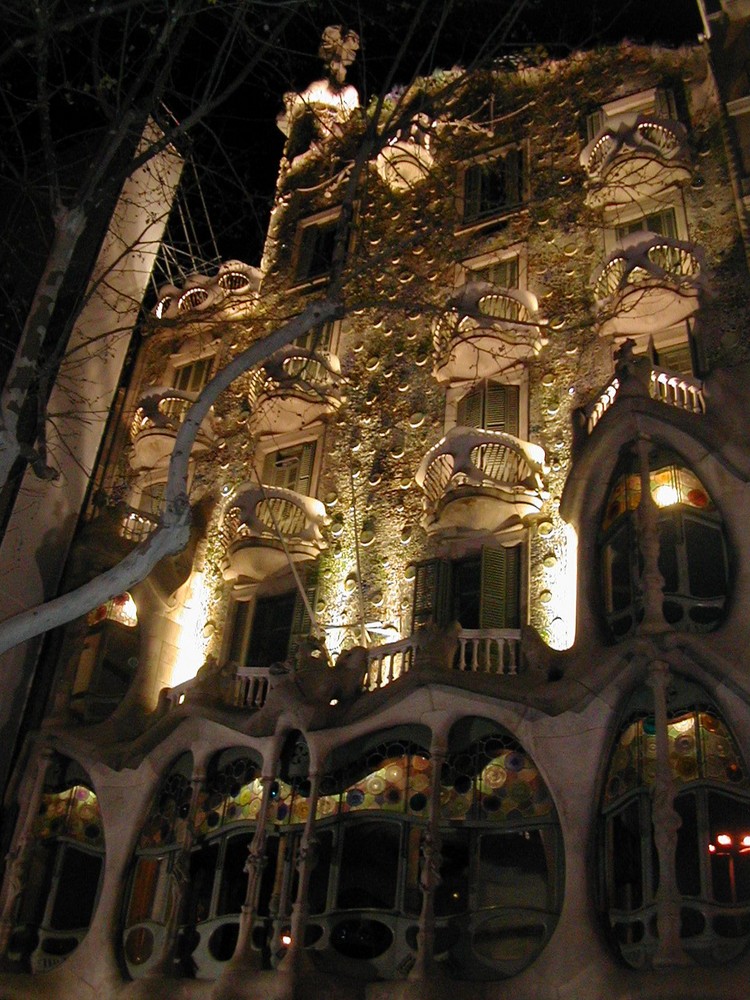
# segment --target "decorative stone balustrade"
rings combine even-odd
[[[424,116],[419,116],[408,129],[403,130],[382,149],[375,161],[375,167],[382,179],[394,191],[400,192],[408,190],[427,178],[434,162],[430,147],[429,120]]]
[[[291,558],[293,562],[315,559],[327,545],[321,530],[329,521],[324,505],[318,500],[285,488],[257,486],[247,483],[239,487],[230,501],[221,521],[220,532],[225,551],[222,561],[223,578],[232,584],[234,595],[239,600],[248,599],[259,581],[283,569]]]
[[[415,477],[417,483],[425,494],[425,527],[428,532],[457,528],[484,531],[496,531],[508,524],[521,521],[538,514],[547,495],[543,487],[542,477],[546,470],[543,448],[505,433],[465,427],[455,427],[427,452]]]
[[[171,455],[178,430],[191,406],[198,399],[198,394],[165,387],[156,387],[141,400],[131,423],[130,434],[133,447],[130,456],[131,466],[137,470],[154,468],[165,461]],[[204,419],[193,446],[193,454],[204,452],[212,447],[215,441],[210,416]]]
[[[622,241],[594,276],[594,295],[600,315],[600,334],[622,336],[654,333],[684,321],[699,309],[701,293],[708,291],[701,250],[692,243],[676,240],[649,232],[636,232]]]
[[[342,404],[341,373],[339,360],[335,355],[321,351],[313,351],[291,345],[275,354],[251,375],[248,397],[253,429],[261,435],[294,432],[336,412]]]
[[[537,354],[547,340],[543,335],[537,317],[537,300],[531,292],[497,287],[487,282],[468,282],[449,303],[446,312],[434,323],[433,340],[435,361],[434,374],[440,383],[493,377],[510,367]]]
[[[703,385],[700,380],[673,373],[661,368],[651,368],[648,392],[650,397],[682,410],[693,413],[705,414],[706,408]],[[616,375],[593,401],[582,409],[587,432],[591,434],[601,418],[614,402],[621,388],[620,380]]]
[[[687,182],[692,175],[685,128],[679,122],[650,116],[632,115],[624,118],[617,125],[605,124],[581,153],[580,160],[588,179],[587,204],[593,208],[629,204],[657,195],[670,186]]]
[[[159,290],[157,303],[153,310],[153,314],[157,320],[173,319],[192,311],[204,311],[229,304],[233,298],[246,299],[253,298],[260,285],[261,276],[258,269],[238,261],[229,261],[221,265],[216,275],[210,276],[195,274],[187,277],[182,288],[171,285],[164,285]]]

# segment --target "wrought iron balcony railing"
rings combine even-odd
[[[466,427],[455,427],[427,452],[415,477],[417,483],[424,493],[425,519],[427,531],[447,527],[460,527],[494,530],[514,520],[521,520],[538,513],[546,496],[542,477],[546,471],[544,450],[540,447],[505,433]]]
[[[645,197],[653,196],[673,185],[687,182],[691,175],[691,169],[686,130],[679,122],[652,116],[637,115],[628,117],[615,125],[605,124],[581,153],[580,160],[589,180],[588,204],[595,207],[632,203]]]
[[[441,382],[471,378],[489,378],[522,360],[537,354],[546,341],[537,318],[537,299],[528,291],[498,287],[486,282],[468,282],[449,303],[446,312],[434,323],[433,338],[436,378]]]
[[[198,398],[199,394],[165,387],[156,387],[139,403],[130,426],[130,433],[133,449],[131,456],[131,463],[135,469],[152,468],[164,460],[171,452],[175,437],[190,407]],[[194,452],[205,451],[213,445],[214,437],[210,415],[203,422],[194,442]]]
[[[221,521],[220,536],[225,550],[222,565],[224,578],[234,584],[235,590],[254,583],[283,568],[288,559],[299,561],[316,558],[327,545],[322,530],[329,520],[321,501],[285,488],[244,484],[235,492]]]
[[[636,232],[624,239],[594,276],[594,295],[602,319],[600,331],[603,335],[614,334],[627,335],[655,332],[682,322],[698,310],[700,293],[708,290],[702,251],[694,244],[647,232]]]
[[[338,358],[329,352],[310,350],[290,345],[275,354],[253,373],[250,380],[248,399],[253,425],[259,433],[284,433],[298,430],[338,410],[343,400],[341,371]]]

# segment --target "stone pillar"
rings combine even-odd
[[[638,453],[641,488],[641,495],[637,513],[637,521],[639,533],[639,545],[643,560],[643,569],[640,579],[643,596],[644,616],[639,630],[645,634],[657,634],[667,631],[668,627],[663,616],[663,592],[664,580],[658,565],[660,546],[658,523],[658,509],[650,492],[649,442],[641,438],[638,442]]]
[[[252,936],[253,922],[258,901],[262,875],[267,863],[266,853],[268,816],[271,800],[271,794],[275,778],[273,773],[262,776],[262,797],[253,838],[248,848],[248,858],[244,869],[248,877],[246,895],[240,917],[238,938],[233,956],[226,971],[233,971],[240,968],[250,970],[261,968],[261,955],[252,946]]]
[[[441,881],[440,871],[442,860],[439,822],[440,818],[440,795],[442,770],[446,755],[446,749],[441,745],[431,747],[431,758],[432,768],[428,820],[424,835],[421,851],[422,855],[422,867],[420,878],[422,901],[417,939],[418,948],[415,964],[409,975],[410,980],[419,980],[429,978],[434,969],[435,927],[435,892]]]
[[[298,885],[291,918],[291,940],[286,954],[279,965],[279,971],[288,978],[288,985],[282,996],[294,996],[296,986],[307,974],[314,974],[312,963],[304,948],[304,940],[309,912],[309,885],[312,871],[318,859],[318,843],[315,837],[315,821],[321,776],[317,771],[309,775],[310,785],[310,792],[308,797],[309,809],[297,856]]]
[[[665,698],[670,669],[665,661],[655,660],[650,667],[648,682],[653,692],[656,747],[656,774],[652,797],[652,818],[655,842],[659,863],[659,885],[656,895],[658,936],[658,945],[653,961],[654,966],[669,966],[690,964],[680,940],[680,915],[681,901],[676,878],[676,858],[677,836],[681,820],[674,807],[675,787],[669,760],[667,703]]]
[[[13,928],[16,904],[25,886],[25,872],[29,847],[33,839],[33,824],[39,812],[47,771],[55,753],[48,745],[37,749],[36,760],[36,771],[30,793],[21,807],[20,815],[12,845],[6,857],[6,870],[0,897],[0,956],[5,955]]]

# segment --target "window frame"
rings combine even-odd
[[[513,143],[508,143],[466,161],[460,166],[457,179],[457,191],[456,204],[458,220],[456,232],[460,234],[477,231],[498,225],[511,216],[519,213],[527,208],[530,194],[529,171],[530,156],[528,139]],[[480,212],[467,218],[467,177],[472,170],[503,160],[512,152],[518,153],[520,163],[518,183],[519,200],[512,203],[506,201],[501,205]]]
[[[341,206],[336,206],[323,212],[301,219],[297,224],[294,239],[291,270],[292,278],[292,288],[297,289],[318,287],[327,283],[330,276],[332,258],[325,270],[310,274],[311,267],[307,265],[302,274],[301,269],[304,259],[305,240],[309,238],[309,234],[312,229],[321,231],[331,228],[336,229],[341,213]],[[309,254],[311,266],[315,254],[315,247]],[[332,255],[335,254],[335,235]],[[345,238],[346,250],[348,250],[348,239]]]

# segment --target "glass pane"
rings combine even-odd
[[[643,903],[642,880],[642,833],[640,825],[639,800],[635,800],[611,818],[609,824],[607,865],[609,869],[607,879],[611,887],[612,898],[609,904],[613,908],[629,911],[639,908]]]
[[[688,569],[690,595],[697,598],[716,598],[726,594],[727,586],[726,563],[721,528],[717,525],[699,521],[693,517],[685,516],[683,522]]]
[[[619,612],[630,606],[632,599],[629,546],[629,526],[625,523],[613,533],[603,550],[603,562],[605,593],[605,607],[608,612]]]
[[[477,873],[477,901],[479,907],[530,908],[544,910],[551,908],[550,892],[551,888],[546,855],[539,830],[490,834],[481,836],[479,862]]]
[[[164,858],[139,858],[132,885],[126,926],[130,926],[141,921],[149,919],[152,915],[155,896],[159,878],[159,871]]]
[[[85,853],[70,845],[66,845],[60,871],[50,923],[51,928],[57,930],[70,930],[87,928],[90,922],[96,899],[102,865],[102,856]]]
[[[337,907],[343,909],[354,909],[367,908],[390,909],[395,908],[400,850],[401,828],[397,823],[380,822],[376,821],[349,825],[344,829],[344,839],[339,877]]]
[[[678,516],[666,516],[662,515],[659,519],[659,526],[660,544],[658,566],[664,580],[664,592],[673,594],[681,592],[679,573],[679,567],[678,546],[680,541]]]
[[[277,596],[257,599],[246,659],[246,665],[254,667],[267,667],[276,662],[282,662],[286,659],[291,631],[296,597],[295,591]]]
[[[711,860],[711,873],[713,888],[713,897],[718,903],[750,903],[750,804],[719,793],[710,793],[708,797],[709,811],[709,856]]]
[[[240,913],[243,904],[246,896],[248,876],[244,869],[248,858],[248,847],[252,839],[252,833],[248,833],[232,837],[227,841],[216,912],[217,916]]]
[[[311,914],[319,914],[327,911],[328,888],[331,865],[333,854],[333,832],[329,830],[323,830],[316,833],[318,843],[316,863],[312,869],[309,886],[308,897],[309,906]]]
[[[187,924],[197,924],[211,917],[211,900],[215,875],[218,861],[219,844],[215,842],[204,846],[191,854],[190,863],[190,890],[187,909],[188,913]]]
[[[683,794],[676,799],[675,807],[682,821],[678,834],[675,862],[679,892],[685,895],[696,896],[701,895],[700,853],[697,820],[696,798],[694,794]]]
[[[441,850],[442,860],[440,872],[441,880],[435,892],[435,912],[438,917],[467,911],[469,902],[470,843],[468,830],[447,830],[442,835],[442,845]]]

